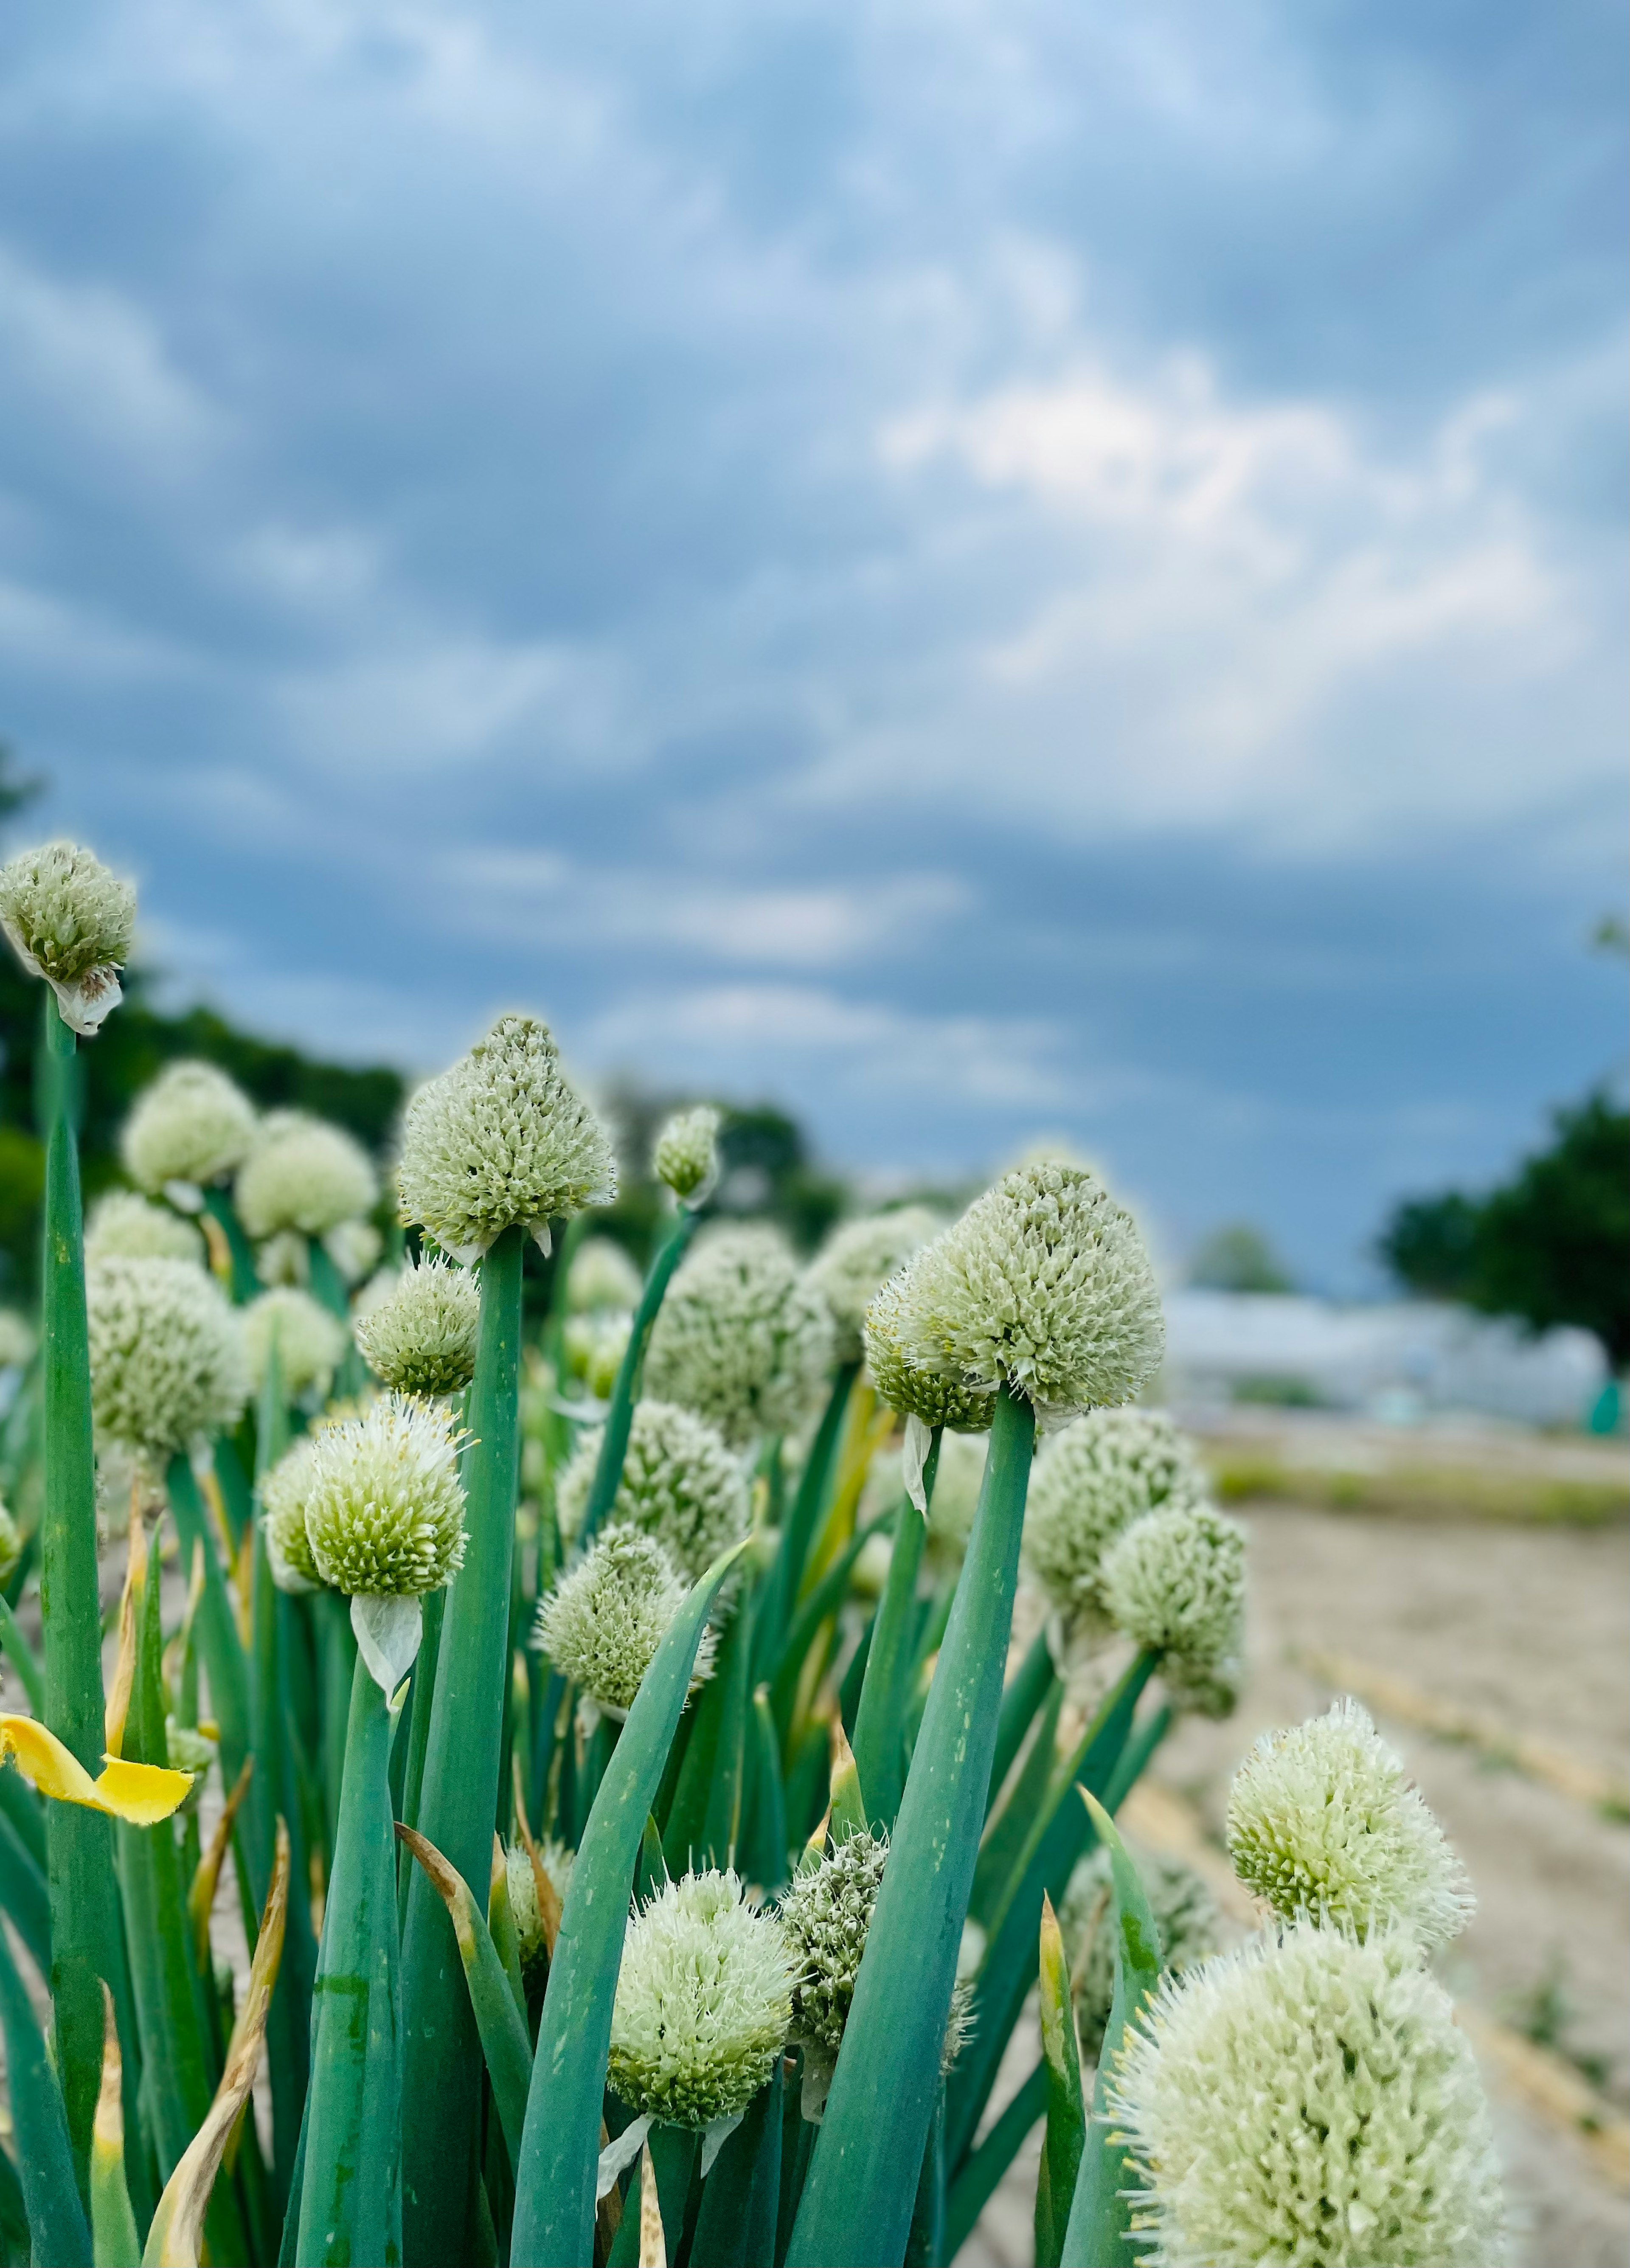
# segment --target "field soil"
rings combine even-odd
[[[1575,1784],[1623,1789],[1630,1777],[1630,1531],[1619,1521],[1584,1528],[1457,1515],[1427,1518],[1327,1510],[1277,1499],[1235,1506],[1250,1530],[1253,1598],[1248,1683],[1238,1714],[1223,1725],[1185,1722],[1156,1759],[1154,1773],[1219,1850],[1229,1776],[1256,1734],[1322,1711],[1336,1689],[1310,1657],[1341,1655],[1352,1686],[1367,1668],[1402,1712],[1373,1710],[1468,1866],[1479,1899],[1477,1917],[1438,1966],[1469,2019],[1494,2018],[1506,2038],[1541,2038],[1565,2081],[1582,2074],[1613,2126],[1630,2098],[1630,1830],[1618,1802],[1582,1799]],[[1630,2203],[1611,2152],[1501,2058],[1484,2055],[1508,2186],[1511,2268],[1620,2268],[1630,2253]],[[1037,2136],[1034,2136],[959,2256],[961,2268],[1016,2268],[1029,2261]],[[1412,1695],[1461,1711],[1482,1737],[1452,1739],[1422,1729]],[[1034,2032],[1014,2043],[997,2104],[1023,2080],[1037,2052]],[[1523,1736],[1560,1762],[1551,1779],[1509,1761]]]

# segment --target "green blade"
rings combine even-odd
[[[100,1610],[96,1544],[94,1467],[76,1106],[76,1039],[46,992],[41,1119],[47,1130],[41,1342],[43,1503],[40,1525],[44,1720],[93,1777],[100,1768],[104,1736]],[[105,1977],[114,1993],[135,2117],[134,2075],[140,2071],[108,1819],[82,1806],[53,1803],[48,1816],[48,1876],[52,1920],[51,1989],[57,2063],[77,2179],[85,2191],[94,2105],[100,2090],[103,2021],[100,1984]]]
[[[1159,1933],[1138,1874],[1110,1816],[1088,1792],[1081,1791],[1095,1831],[1110,1855],[1116,1939],[1117,1975],[1110,2012],[1098,2059],[1091,2121],[1061,2250],[1060,2268],[1099,2268],[1128,2257],[1132,2205],[1121,2186],[1128,2173],[1124,2145],[1113,2139],[1106,2097],[1128,2019],[1141,2008],[1158,1984],[1162,1962]]]
[[[786,1624],[793,1612],[808,1554],[827,1498],[833,1462],[851,1391],[860,1367],[857,1362],[839,1366],[802,1471],[791,1513],[782,1523],[779,1544],[760,1594],[755,1679],[770,1677],[788,1647]]]
[[[783,2058],[777,2057],[771,2080],[754,2099],[739,2127],[724,2141],[704,2187],[690,2257],[697,2268],[756,2268],[773,2258],[780,2176],[782,2129]]]
[[[1070,1790],[1078,1784],[1103,1792],[1112,1783],[1128,1742],[1136,1703],[1154,1667],[1154,1656],[1142,1652],[1105,1699],[1054,1786],[1051,1803],[1041,1812],[1014,1889],[998,1920],[980,1965],[973,2031],[948,2083],[948,2153],[954,2170],[966,2155],[1035,1970],[1035,1950],[1043,1894],[1060,1900],[1074,1867],[1091,1845],[1092,1825]]]
[[[298,2257],[304,2268],[350,2268],[350,2264],[399,2264],[402,2258],[399,2116],[401,2083],[394,1846],[387,1778],[391,1720],[385,1696],[359,1655],[353,1678],[339,1820],[314,1990],[309,2116],[300,2190]]]
[[[518,2162],[533,2060],[522,1996],[518,2004],[513,1978],[486,1921],[482,1918],[469,1887],[422,1836],[399,1823],[395,1834],[425,1873],[446,1908],[454,1933],[512,2170]]]
[[[853,1565],[869,1539],[888,1524],[887,1517],[855,1532],[798,1609],[774,1663],[771,1683],[771,1703],[778,1724],[789,1724],[807,1653],[821,1625],[835,1614],[845,1597]]]
[[[1058,2268],[1085,2139],[1086,2118],[1071,1980],[1061,1935],[1051,1899],[1044,1896],[1039,1940],[1038,2007],[1046,2078],[1046,2124],[1036,2203],[1036,2268]]]
[[[1047,2078],[1044,2063],[1036,2066],[963,2167],[950,2188],[946,2213],[945,2257],[953,2258],[971,2231],[979,2215],[1046,2106]]]
[[[682,1205],[651,1264],[617,1373],[601,1434],[595,1469],[578,1539],[580,1547],[586,1547],[611,1508],[619,1487],[645,1352],[667,1288],[697,1229],[699,1215]]]
[[[867,1940],[817,2148],[788,2251],[789,2268],[846,2268],[903,2257],[940,2078],[940,2055],[989,1783],[1035,1428],[1030,1403],[1005,1389],[999,1395],[977,1513],[924,1716]]]
[[[84,2268],[93,2257],[91,2236],[76,2181],[63,2097],[42,2036],[4,1932],[0,1927],[0,2024],[4,2035],[11,2116],[35,2268]]]
[[[926,1520],[904,1496],[896,1511],[889,1576],[875,1620],[854,1726],[853,1748],[875,1821],[891,1830],[897,1812],[904,1778],[904,1717],[915,1665],[916,1586],[926,1531]],[[936,1429],[923,1469],[923,1484],[930,1505],[939,1455],[940,1429]]]
[[[986,1823],[969,1907],[973,1918],[988,1930],[993,1916],[1005,1911],[1058,1770],[1056,1735],[1065,1695],[1062,1683],[1056,1680],[1035,1727],[1029,1750],[999,1813]]]
[[[713,1563],[695,1585],[647,1669],[598,1792],[575,1861],[549,1977],[531,2081],[520,2165],[511,2255],[514,2268],[588,2268],[593,2249],[598,2139],[616,1982],[632,1880],[644,1829],[685,1699],[697,1647],[713,1597],[745,1545],[740,1543]]]
[[[1032,1642],[1015,1675],[1004,1691],[993,1757],[988,1805],[994,1805],[1036,1714],[1045,1703],[1058,1675],[1044,1627]]]
[[[464,1565],[447,1594],[438,1655],[417,1824],[468,1882],[485,1881],[505,1763],[499,1752],[510,1679],[510,1624],[518,1452],[517,1407],[524,1233],[519,1227],[505,1230],[482,1260],[476,1369],[466,1407],[473,1440],[464,1455],[468,1540]],[[403,2210],[407,2257],[418,2268],[439,2268],[464,2254],[466,2210],[476,2143],[482,2066],[479,2042],[446,1912],[427,1880],[416,1870],[409,1885],[402,1955],[404,2014]]]

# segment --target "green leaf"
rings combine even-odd
[[[1044,1897],[1039,1944],[1038,2007],[1046,2080],[1046,2124],[1036,2198],[1036,2268],[1059,2268],[1062,2244],[1083,2147],[1086,2118],[1071,1980],[1061,1935],[1051,1898]]]
[[[745,1598],[738,1602],[713,1673],[693,1705],[693,1719],[663,1838],[667,1869],[672,1875],[730,1863],[740,1836],[753,1628],[751,1608]]]
[[[627,2191],[622,2220],[609,2255],[608,2268],[639,2268],[641,2258],[641,2201],[646,2163],[654,2170],[667,2262],[675,2262],[679,2257],[686,2206],[700,2138],[694,2130],[653,2124]]]
[[[830,1834],[835,1846],[868,1827],[868,1811],[855,1757],[839,1722],[835,1721],[831,1728],[832,1756],[830,1781]]]
[[[1158,1930],[1138,1874],[1109,1815],[1087,1790],[1081,1791],[1094,1829],[1110,1855],[1117,1970],[1110,2012],[1098,2059],[1091,2120],[1061,2250],[1059,2268],[1107,2268],[1131,2257],[1127,2244],[1132,2207],[1121,2187],[1128,2171],[1124,2146],[1112,2138],[1106,2091],[1119,2053],[1126,2021],[1142,2007],[1159,1983],[1162,1958]]]
[[[644,1361],[650,1336],[669,1283],[696,1232],[699,1215],[682,1205],[653,1258],[635,1314],[628,1342],[621,1361],[601,1433],[594,1472],[578,1539],[580,1547],[586,1547],[611,1508],[620,1484]]]
[[[915,1666],[916,1587],[926,1530],[926,1520],[904,1496],[896,1510],[889,1576],[874,1622],[854,1727],[853,1746],[875,1822],[891,1830],[898,1808],[905,1772],[904,1720]],[[939,1455],[940,1429],[936,1429],[923,1469],[923,1484],[930,1505]]]
[[[989,1803],[994,1805],[1036,1714],[1047,1699],[1058,1675],[1044,1627],[1031,1643],[1014,1676],[1004,1690],[992,1764]]]
[[[0,1906],[16,1925],[30,1956],[44,1975],[49,1976],[51,1962],[51,1933],[49,1899],[45,1873],[7,1817],[0,1814]]]
[[[753,1696],[754,1790],[750,1820],[751,1836],[742,1863],[749,1880],[758,1882],[768,1895],[777,1891],[786,1879],[788,1853],[787,1815],[780,1759],[780,1746],[771,1708],[768,1685],[760,1684]]]
[[[855,1532],[799,1608],[776,1662],[771,1686],[772,1706],[778,1724],[788,1724],[808,1650],[821,1625],[837,1613],[847,1592],[851,1572],[865,1544],[888,1522],[886,1518]]]
[[[841,1365],[834,1373],[829,1396],[808,1454],[790,1514],[783,1521],[777,1552],[759,1595],[756,1678],[772,1677],[776,1666],[793,1648],[786,1627],[799,1594],[811,1543],[826,1503],[834,1459],[850,1395],[859,1369],[859,1362]]]
[[[18,1624],[10,1605],[0,1596],[0,1644],[17,1671],[34,1714],[42,1716],[44,1710],[44,1676],[41,1664]]]
[[[1048,1797],[1058,1770],[1056,1735],[1064,1698],[1064,1684],[1056,1679],[1035,1727],[1029,1748],[999,1814],[986,1822],[969,1907],[973,1918],[988,1930],[993,1916],[1004,1911],[1031,1842],[1036,1822],[1048,1807]]]
[[[993,2123],[988,2133],[969,2156],[951,2185],[948,2200],[944,2257],[954,2258],[1046,2105],[1047,2080],[1044,2063],[1037,2066]]]
[[[948,2154],[954,2170],[967,2154],[1035,1970],[1036,1936],[1044,1894],[1060,1900],[1074,1867],[1090,1845],[1093,1829],[1070,1790],[1078,1783],[1102,1791],[1110,1785],[1125,1748],[1138,1697],[1153,1670],[1154,1656],[1140,1652],[1103,1702],[1054,1785],[1050,1801],[1040,1811],[1015,1888],[997,1920],[977,1974],[974,2028],[948,2086]]]
[[[204,1572],[204,1588],[196,1623],[198,1642],[209,1683],[212,1710],[220,1729],[220,1764],[225,1784],[234,1781],[250,1749],[248,1665],[210,1523],[189,1460],[179,1454],[171,1459],[166,1472],[166,1490],[180,1539],[182,1567],[191,1567],[195,1549],[202,1547]],[[251,1853],[251,1871],[261,1883],[269,1875],[269,1852],[262,1852],[257,1836]]]
[[[979,1505],[908,1778],[815,2154],[789,2249],[789,2268],[817,2268],[903,2257],[940,2080],[940,2053],[986,1800],[1036,1423],[1029,1403],[1005,1389],[999,1395]]]
[[[353,1675],[340,1812],[314,1986],[309,2115],[301,2183],[298,2257],[304,2268],[350,2268],[350,2264],[397,2264],[402,2260],[401,2083],[394,1847],[387,1774],[392,1722],[385,1696],[359,1655]]]
[[[417,1824],[468,1882],[485,1880],[501,1786],[501,1740],[510,1677],[515,1492],[518,1466],[517,1403],[524,1233],[518,1226],[501,1234],[482,1260],[476,1368],[466,1406],[473,1440],[464,1454],[468,1543],[462,1569],[449,1590],[443,1618]],[[481,2051],[461,1970],[454,1963],[446,1911],[426,1880],[416,1872],[409,1885],[402,1955],[404,2025],[403,2213],[410,2257],[439,2264],[462,2257],[480,2102]]]
[[[81,1197],[75,1109],[77,1070],[75,1038],[46,991],[40,1119],[47,1130],[41,1347],[43,1500],[41,1524],[43,1721],[92,1775],[99,1770],[104,1735],[100,1614]],[[108,1820],[80,1806],[54,1804],[47,1825],[52,1955],[50,1981],[58,2066],[77,2180],[86,2183],[91,2130],[100,2080],[103,1979],[114,1991],[130,2073],[140,2071]]]
[[[511,2257],[515,2264],[548,2263],[550,2268],[587,2268],[592,2256],[599,2129],[615,1988],[631,1883],[643,1831],[685,1700],[697,1651],[712,1601],[746,1543],[718,1558],[694,1586],[645,1673],[601,1785],[574,1863],[542,2013],[520,2163]]]
[[[517,2003],[515,1982],[467,1883],[424,1837],[399,1823],[395,1834],[423,1869],[446,1908],[454,1930],[513,2173],[518,2163],[532,2063],[523,1998]]]
[[[781,2163],[783,2092],[783,2058],[777,2056],[771,2080],[755,2097],[741,2123],[724,2141],[704,2187],[690,2255],[697,2268],[758,2268],[773,2259]]]
[[[139,2268],[142,2249],[125,2176],[125,2155],[122,2090],[122,2063],[111,1994],[104,1988],[105,2034],[103,2072],[93,2126],[90,2168],[90,2196],[93,2268]]]
[[[82,2268],[93,2257],[90,2235],[76,2182],[63,2096],[26,1992],[15,1966],[4,1929],[0,1929],[0,2023],[4,2034],[11,2115],[35,2268]]]

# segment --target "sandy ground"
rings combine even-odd
[[[1299,1662],[1308,1650],[1338,1651],[1546,1742],[1622,1779],[1630,1777],[1630,1536],[1623,1527],[1582,1530],[1453,1520],[1429,1521],[1310,1511],[1278,1504],[1248,1507],[1254,1595],[1249,1683],[1239,1713],[1226,1725],[1185,1724],[1158,1758],[1157,1775],[1219,1830],[1230,1771],[1258,1732],[1301,1719],[1327,1705],[1331,1688]],[[1603,2060],[1609,2102],[1630,2101],[1630,1826],[1468,1748],[1382,1719],[1467,1864],[1479,1897],[1477,1917],[1440,1969],[1457,1998],[1512,2024],[1546,1977],[1560,1971],[1569,2014],[1560,2041],[1567,2051]],[[1630,2203],[1603,2175],[1582,2143],[1490,2073],[1512,2221],[1511,2268],[1620,2268],[1630,2252]],[[958,2257],[961,2268],[1019,2268],[1030,2261],[1036,2136]],[[1034,2065],[1034,2035],[1015,2045],[999,2103]]]

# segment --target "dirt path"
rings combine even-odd
[[[1309,1653],[1338,1653],[1548,1745],[1624,1783],[1630,1769],[1630,1537],[1622,1527],[1582,1530],[1453,1520],[1427,1521],[1317,1511],[1277,1503],[1247,1506],[1254,1591],[1249,1683],[1238,1714],[1226,1725],[1185,1724],[1158,1759],[1158,1778],[1190,1800],[1213,1832],[1221,1828],[1228,1776],[1256,1734],[1322,1710],[1332,1689],[1303,1661]],[[1477,1918],[1442,1964],[1456,1997],[1512,2026],[1530,2017],[1549,1981],[1562,2004],[1559,2046],[1589,2066],[1611,2102],[1630,2102],[1630,1825],[1465,1743],[1448,1742],[1376,1712],[1468,1865],[1479,1899]],[[1583,2145],[1491,2071],[1513,2223],[1511,2268],[1621,2268],[1630,2247],[1630,2205]],[[958,2258],[962,2268],[1017,2268],[1028,2260],[1036,2163],[1033,2141]],[[1022,2050],[1012,2068],[1014,2084],[1029,2067]]]

